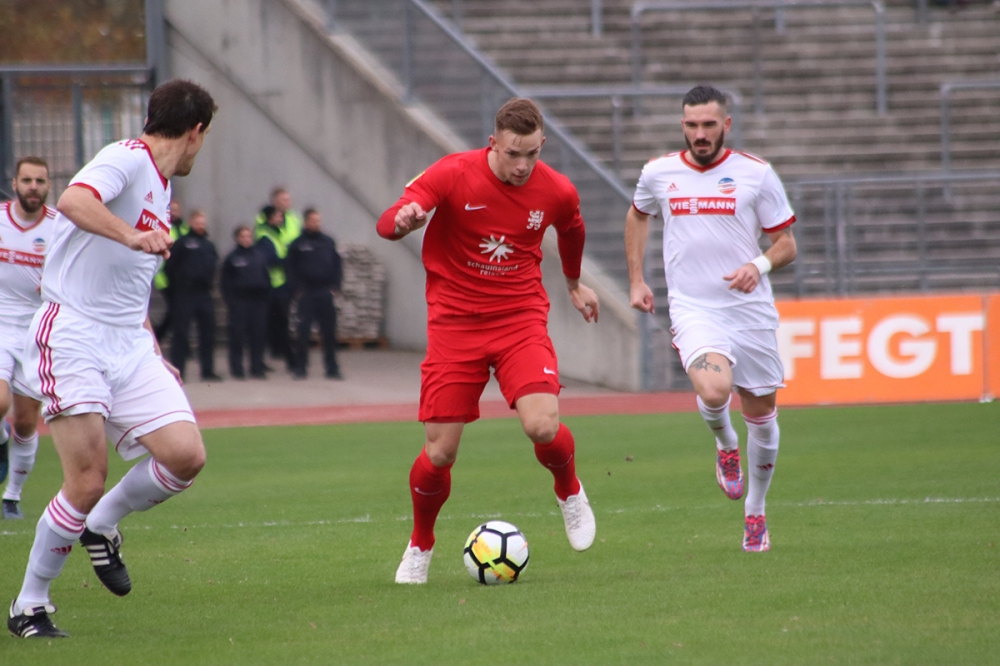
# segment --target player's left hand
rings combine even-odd
[[[597,323],[599,316],[599,302],[596,294],[592,289],[582,284],[578,283],[574,286],[569,288],[569,293],[571,301],[574,306],[583,316],[585,321]]]
[[[171,363],[164,357],[161,357],[162,362],[167,369],[179,384],[183,386],[183,381],[180,371]]]
[[[753,263],[746,263],[738,269],[723,277],[723,279],[730,282],[729,289],[735,289],[743,293],[751,293],[758,285],[761,277],[758,269]]]

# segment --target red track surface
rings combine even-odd
[[[418,406],[415,402],[402,404],[298,407],[255,409],[206,410],[197,412],[198,425],[203,428],[292,425],[302,425],[402,421],[417,421]],[[643,414],[693,411],[697,410],[694,393],[666,393],[602,394],[579,396],[565,396],[560,398],[560,415],[565,416],[608,414]],[[480,408],[482,418],[505,418],[515,415],[504,401],[482,401]],[[738,398],[734,397],[734,407],[738,409]]]

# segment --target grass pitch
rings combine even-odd
[[[715,484],[712,439],[697,414],[567,418],[578,443],[578,469],[598,517],[598,540],[585,554],[568,547],[547,472],[537,464],[515,420],[484,421],[468,426],[453,477],[453,491],[439,522],[429,585],[395,586],[393,575],[411,529],[407,473],[423,439],[419,423],[206,430],[209,464],[190,491],[149,512],[131,515],[122,524],[134,592],[119,600],[101,587],[79,547],[53,587],[57,623],[73,635],[69,640],[41,642],[0,639],[2,664],[481,664],[996,664],[1000,653],[1000,404],[966,404],[781,410],[782,445],[767,510],[773,550],[758,555],[741,552],[742,502],[728,501]],[[518,584],[488,588],[477,585],[464,570],[460,550],[473,527],[494,516],[517,524],[531,543],[531,561]],[[0,522],[1,600],[15,597],[40,513],[62,479],[51,445],[45,440],[24,496],[25,522]],[[127,468],[112,455],[112,480]]]

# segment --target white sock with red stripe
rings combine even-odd
[[[748,430],[748,439],[747,446],[749,478],[745,503],[745,515],[765,515],[765,499],[773,475],[774,467],[778,453],[780,433],[777,420],[777,409],[762,417],[752,417],[744,415]]]
[[[8,481],[2,499],[7,500],[20,500],[23,486],[34,466],[39,442],[37,432],[25,439],[18,436],[15,431],[10,440],[9,455],[10,464]]]
[[[24,609],[49,603],[49,588],[52,580],[60,574],[74,544],[83,532],[86,515],[76,510],[60,492],[48,505],[37,525],[35,538],[30,554],[23,586],[14,604],[15,614],[21,613]]]
[[[147,457],[130,469],[117,485],[105,494],[92,511],[87,519],[87,527],[93,532],[106,535],[112,533],[122,518],[133,512],[145,511],[180,493],[191,485],[194,481],[184,481],[177,478],[151,457]]]
[[[738,448],[738,435],[732,425],[729,411],[731,400],[731,394],[725,404],[719,407],[710,407],[703,402],[700,396],[696,398],[700,414],[712,431],[716,439],[717,449],[722,450],[732,450]]]

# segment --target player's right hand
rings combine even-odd
[[[128,245],[130,249],[148,254],[159,255],[165,259],[169,258],[170,254],[169,250],[174,241],[167,232],[157,229],[148,231],[135,233],[129,240]]]
[[[396,236],[403,236],[424,226],[427,221],[427,214],[417,202],[409,202],[401,207],[394,218],[395,227],[394,231]]]
[[[655,305],[653,293],[645,282],[632,284],[630,288],[630,304],[632,308],[648,313],[655,313]]]

